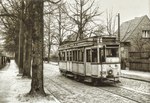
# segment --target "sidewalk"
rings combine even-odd
[[[121,70],[121,76],[123,77],[135,79],[143,81],[150,82],[150,72],[134,71],[132,70]]]
[[[58,65],[60,63],[51,61],[49,63],[47,62],[44,63],[47,64]]]
[[[28,93],[30,90],[31,80],[29,79],[24,79],[19,76],[17,76],[18,70],[16,65],[13,59],[10,64],[7,64],[4,68],[0,70],[0,103],[59,103],[55,97],[45,88],[45,92],[50,95],[43,97],[25,97],[24,95]]]

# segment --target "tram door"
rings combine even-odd
[[[91,53],[91,49],[86,49],[86,74],[87,76],[91,76],[92,69],[91,66],[91,55],[92,57]]]
[[[67,51],[67,71],[69,71],[70,67],[70,51]]]
[[[72,51],[67,51],[67,71],[72,72]]]
[[[72,72],[72,62],[73,54],[71,50],[70,52],[69,55],[70,53],[69,64],[69,71]]]
[[[92,76],[96,76],[97,78],[98,74],[98,48],[93,48],[91,49],[92,55],[91,67],[92,69]]]

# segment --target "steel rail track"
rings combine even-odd
[[[122,95],[124,94],[119,94],[118,92],[112,91],[105,87],[97,87],[97,88],[108,92],[116,95],[127,99],[138,103],[143,103],[143,101],[142,100],[138,100],[131,98],[133,97]],[[122,87],[123,86],[118,86],[114,84],[107,84],[106,82],[106,85],[111,87],[114,88],[115,87],[126,90],[127,91],[131,91],[129,92],[133,91],[131,92],[136,92],[138,95],[139,93],[135,91],[130,90]],[[141,95],[145,95],[141,93],[140,94]],[[150,96],[150,95],[146,95],[149,96]],[[138,97],[137,96],[137,98],[138,98]],[[150,102],[150,99],[149,100]]]
[[[129,100],[139,103],[143,103],[144,102],[140,102],[131,98],[121,95],[120,95],[117,93],[115,93],[106,89],[98,88],[100,89],[108,92],[112,94],[114,94],[120,97],[122,97]]]
[[[129,77],[121,76],[121,78],[129,79],[134,80],[140,81],[148,83],[150,83],[150,80],[139,79],[137,78]]]

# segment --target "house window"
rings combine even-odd
[[[150,38],[150,30],[143,30],[142,33],[142,37],[145,38]]]

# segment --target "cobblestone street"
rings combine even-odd
[[[81,83],[74,80],[73,79],[62,76],[59,72],[58,66],[53,64],[45,64],[45,76],[46,74],[45,81],[46,82],[45,84],[47,89],[52,92],[53,95],[60,101],[64,103],[68,102],[71,103],[94,103],[101,103],[99,102],[108,103],[150,103],[150,83],[140,81],[129,79],[121,78],[121,83],[118,84],[114,86],[115,85],[104,85],[96,87],[90,85],[86,83]]]
[[[50,63],[52,64],[44,64],[44,75],[45,73],[44,80],[44,85],[46,92],[47,93],[51,95],[45,98],[46,99],[41,99],[42,101],[44,103],[43,101],[45,101],[45,103],[59,103],[59,102],[64,103],[101,103],[99,102],[108,103],[150,103],[150,83],[142,81],[135,80],[123,78],[120,79],[121,83],[117,84],[108,84],[100,85],[96,87],[92,86],[88,83],[78,82],[71,78],[68,78],[60,74],[58,67],[58,65],[54,63]],[[36,99],[33,100],[22,96],[31,90],[30,89],[30,80],[26,79],[21,80],[21,78],[20,77],[16,77],[17,73],[17,67],[14,62],[13,60],[9,66],[9,64],[4,68],[0,71],[1,75],[0,76],[0,80],[2,84],[0,86],[1,89],[0,94],[0,103],[19,103],[23,102],[28,103],[37,103],[37,102],[39,98],[35,100]]]

